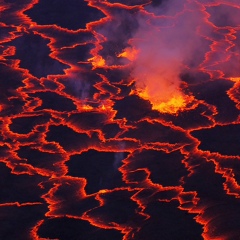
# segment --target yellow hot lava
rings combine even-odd
[[[126,58],[131,61],[134,61],[135,60],[137,56],[139,51],[137,49],[128,47],[125,49],[123,49],[125,50],[116,57],[122,57]]]
[[[93,66],[93,69],[100,67],[104,67],[105,65],[105,59],[101,58],[103,57],[98,55],[93,57],[88,59],[89,63],[90,61]]]
[[[187,106],[187,104],[193,100],[193,96],[184,95],[184,94],[179,91],[174,93],[170,96],[167,98],[162,99],[161,97],[153,96],[150,95],[148,89],[146,88],[143,90],[137,90],[138,95],[142,98],[149,101],[152,105],[152,109],[155,110],[156,110],[162,113],[176,114],[180,111],[183,111]]]
[[[83,105],[82,108],[84,110],[93,110],[93,107],[89,105]]]
[[[100,194],[104,194],[108,192],[109,191],[105,189],[101,189],[99,192]]]
[[[231,77],[233,78],[230,78],[228,79],[234,82],[240,82],[240,77]]]

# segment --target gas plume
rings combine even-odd
[[[165,112],[169,112],[174,113],[186,106],[186,98],[181,89],[181,83],[180,74],[187,69],[187,65],[196,66],[202,55],[193,56],[198,53],[198,49],[203,50],[204,38],[197,33],[204,15],[197,4],[193,5],[187,1],[181,1],[181,4],[173,0],[164,3],[157,8],[149,7],[144,11],[140,12],[138,16],[139,28],[130,43],[134,49],[138,50],[137,56],[133,62],[133,67],[132,76],[136,82],[135,86],[137,91],[141,97],[150,101],[155,109]]]
[[[133,67],[131,75],[135,82],[136,91],[142,98],[151,101],[153,108],[162,112],[175,113],[186,108],[187,105],[193,100],[193,96],[188,95],[184,92],[183,83],[180,77],[183,73],[205,70],[213,66],[217,65],[216,61],[222,62],[226,55],[222,56],[216,56],[211,59],[206,59],[208,53],[213,47],[223,36],[217,33],[217,26],[208,21],[209,15],[204,6],[196,1],[186,0],[181,1],[171,0],[169,1],[163,1],[159,6],[155,7],[150,5],[146,6],[144,10],[140,11],[137,16],[138,22],[138,29],[129,43],[134,51],[137,53],[134,59],[132,57]],[[227,43],[222,51],[226,52],[227,48],[232,43]],[[229,10],[224,15],[230,16]],[[218,71],[218,75],[225,76]]]

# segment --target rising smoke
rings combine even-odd
[[[138,50],[138,54],[133,64],[132,76],[136,82],[136,88],[142,97],[149,100],[154,105],[158,105],[163,102],[171,101],[172,98],[184,98],[182,86],[183,82],[180,77],[183,73],[200,71],[217,66],[218,62],[224,62],[232,43],[225,40],[225,35],[218,32],[220,30],[210,20],[210,16],[206,9],[208,8],[198,1],[186,0],[164,0],[156,6],[148,5],[144,10],[139,12],[137,16],[139,27],[130,43],[133,48]],[[212,47],[217,42],[224,43],[222,51],[218,51],[215,57],[212,53],[213,58],[206,61],[208,52],[213,51]],[[237,17],[231,17],[231,9],[228,5],[220,4],[220,14],[222,14],[223,9],[228,9],[224,13],[224,19],[234,21]],[[222,25],[223,19],[217,15],[220,20]],[[223,67],[220,71],[224,71]]]
[[[206,51],[206,39],[199,33],[199,29],[206,28],[209,34],[211,28],[206,21],[206,13],[203,12],[200,5],[192,1],[183,0],[181,1],[172,0],[170,1],[163,1],[161,5],[154,7],[148,6],[145,11],[141,11],[138,16],[139,28],[131,42],[132,47],[140,50],[133,64],[132,76],[136,81],[136,89],[142,92],[142,96],[147,98],[153,103],[157,104],[168,101],[172,98],[182,95],[180,75],[190,67],[196,68],[203,59]]]
[[[101,48],[98,53],[100,56],[94,59],[99,59],[103,56],[104,61],[94,64],[98,67],[113,66],[126,63],[126,57],[131,63],[131,71],[130,76],[135,82],[135,93],[144,99],[150,101],[154,109],[164,112],[176,113],[180,110],[184,110],[194,99],[184,83],[182,76],[187,75],[192,77],[192,83],[197,83],[203,75],[207,79],[229,78],[233,72],[238,76],[239,70],[237,59],[240,56],[234,52],[239,51],[239,44],[232,42],[236,39],[233,28],[228,28],[228,23],[237,28],[240,24],[236,14],[236,7],[232,7],[231,4],[236,4],[236,0],[223,0],[220,2],[213,0],[211,2],[203,0],[155,0],[143,7],[135,8],[129,8],[124,5],[124,9],[119,9],[117,4],[112,8],[105,2],[98,2],[108,8],[109,14],[109,21],[101,25],[96,29],[99,34],[106,37],[101,43]],[[240,14],[240,6],[237,10]],[[208,11],[217,11],[212,13]],[[231,65],[231,71],[228,70]]]

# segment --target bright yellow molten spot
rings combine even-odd
[[[102,110],[106,110],[106,106],[104,105],[102,105],[101,108]]]
[[[81,107],[85,110],[93,110],[93,107],[89,105],[84,105]]]
[[[180,111],[184,110],[186,108],[188,100],[192,100],[192,98],[188,96],[185,96],[189,98],[188,99],[180,92],[176,92],[175,95],[172,96],[167,99],[161,99],[156,97],[151,97],[148,93],[147,89],[138,92],[139,96],[142,98],[151,102],[153,111],[154,110],[157,110],[162,113],[176,114]]]
[[[98,192],[101,194],[107,193],[108,191],[104,189],[102,189]]]
[[[159,103],[154,104],[153,102],[153,109],[156,110],[157,110],[163,113],[169,113],[174,114],[181,110],[183,110],[186,106],[186,102],[183,96],[175,96],[170,99],[170,100],[166,102],[162,102],[158,104]]]
[[[104,111],[111,109],[111,106],[106,105],[102,105],[98,108]]]
[[[240,82],[240,77],[232,77],[234,78],[229,78],[231,81],[236,82]]]
[[[128,47],[129,48],[123,49],[125,50],[116,57],[124,57],[131,61],[135,60],[139,52],[137,49]]]
[[[103,57],[98,55],[93,57],[87,60],[90,62],[91,62],[91,65],[92,63],[94,69],[96,68],[105,66],[105,60],[102,58]]]

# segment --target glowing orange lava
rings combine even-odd
[[[96,55],[98,56],[95,56],[87,60],[93,65],[93,69],[100,67],[104,67],[105,65],[105,60],[101,57],[103,56]]]
[[[190,99],[187,99],[187,97],[185,97],[180,93],[169,98],[169,100],[163,100],[160,98],[151,97],[148,93],[146,89],[145,91],[143,91],[139,92],[139,96],[146,100],[148,100],[151,102],[153,111],[154,110],[157,110],[162,113],[176,114],[177,113],[180,111],[182,111],[186,108],[187,104]]]
[[[83,105],[82,108],[84,110],[89,110],[90,111],[94,109],[92,106],[88,105]]]
[[[240,82],[240,77],[233,77],[228,79],[230,80],[237,83]]]
[[[136,50],[138,49],[127,47],[129,48],[124,49],[124,51],[118,55],[118,57],[122,57],[126,58],[131,61],[135,60],[136,59],[139,52],[139,50]]]

